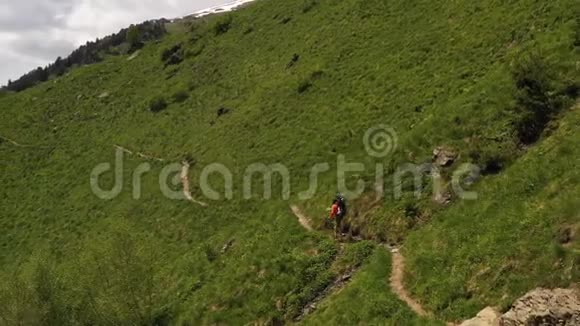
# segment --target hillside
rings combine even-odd
[[[578,105],[580,28],[575,0],[455,2],[358,0],[260,0],[231,13],[175,21],[166,26],[168,34],[130,55],[106,55],[102,62],[72,69],[62,76],[17,93],[0,93],[0,248],[0,324],[13,325],[243,325],[314,324],[437,325],[469,319],[488,305],[506,310],[518,298],[536,287],[569,287],[580,280],[580,163],[580,110]],[[347,174],[343,181],[352,190],[365,185],[362,194],[347,193],[349,208],[343,231],[351,238],[336,242],[324,220],[331,200],[338,191],[342,159],[365,167]],[[404,287],[428,313],[420,317],[389,286],[394,260],[385,244],[398,249],[405,258]],[[260,177],[248,178],[262,164],[289,174],[289,184],[274,173],[271,199]],[[311,185],[312,166],[328,162],[328,171],[319,174],[313,195],[303,196]],[[223,177],[216,170],[232,173],[231,194]],[[463,199],[458,187],[477,193],[477,198]],[[387,133],[365,142],[371,132],[386,127]],[[290,206],[300,207],[304,219],[297,219]],[[423,168],[415,173],[400,173],[411,166]],[[384,181],[384,195],[380,196],[377,180]]]

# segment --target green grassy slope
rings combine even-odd
[[[578,169],[580,163],[578,129],[580,115],[577,106],[561,120],[558,130],[540,145],[532,149],[503,174],[484,181],[478,186],[479,198],[476,202],[463,202],[440,214],[432,224],[412,234],[408,239],[406,250],[409,260],[408,283],[417,295],[425,299],[433,310],[442,312],[447,318],[458,318],[467,316],[484,305],[495,305],[509,307],[514,300],[529,291],[531,284],[550,288],[565,287],[580,279],[580,253],[577,239],[566,239],[567,232],[577,234],[580,220],[579,216],[580,208],[578,183],[580,176]]]
[[[300,203],[296,193],[306,189],[311,166],[325,161],[335,167],[337,153],[366,164],[367,170],[347,179],[351,185],[361,177],[368,185],[367,194],[370,198],[376,162],[386,165],[387,198],[367,216],[368,198],[351,201],[354,220],[348,222],[369,239],[403,243],[409,260],[408,285],[440,318],[457,319],[468,317],[488,303],[505,303],[536,285],[564,285],[578,279],[575,244],[560,248],[554,242],[554,230],[576,223],[577,110],[569,110],[577,93],[579,35],[573,1],[452,2],[355,0],[335,1],[262,0],[235,13],[172,26],[172,33],[160,42],[147,45],[136,58],[111,57],[101,63],[76,69],[64,76],[24,92],[0,96],[0,134],[27,147],[0,141],[1,261],[5,281],[0,314],[8,324],[21,319],[32,323],[165,324],[244,324],[254,322],[289,321],[334,278],[338,247],[323,231],[305,233],[275,188],[273,200],[243,199],[241,182],[245,168],[252,163],[284,163],[292,174],[292,202],[300,204],[319,227],[330,197],[336,192],[336,174],[322,174],[316,197]],[[152,171],[144,175],[142,198],[132,200],[131,171],[148,160],[126,154],[124,164],[124,189],[120,196],[109,201],[96,198],[89,186],[89,174],[98,163],[115,161],[115,144],[178,163],[185,157],[195,160],[190,179],[196,181],[205,165],[217,162],[229,167],[235,177],[234,200],[209,201],[208,209],[161,196],[158,177],[165,164],[150,160]],[[403,200],[393,200],[391,175],[400,163],[428,163],[435,146],[448,145],[462,154],[458,164],[471,162],[491,171],[498,164],[504,169],[486,177],[475,186],[481,200],[470,202],[455,201],[449,208],[433,204],[428,193],[417,201],[406,183]],[[385,257],[374,258],[347,290],[312,318],[313,323],[332,314],[337,322],[373,319],[378,323],[395,323],[414,316],[386,290],[383,298],[368,282],[383,280],[389,265]],[[398,132],[398,151],[378,161],[367,156],[362,141],[366,130],[380,124],[390,125]],[[552,121],[537,143],[522,145],[520,135],[534,108],[550,110]],[[368,293],[380,313],[368,306],[358,317],[342,308],[360,300],[356,292]],[[185,60],[178,65],[164,66],[162,52],[180,43]],[[170,106],[159,113],[150,112],[150,103],[163,98]],[[198,184],[192,183],[194,198],[204,198]],[[102,184],[112,186],[113,174],[106,174]],[[233,239],[232,247],[222,253],[222,247]],[[301,58],[288,68],[294,53]],[[217,116],[220,108],[230,109],[228,114]],[[217,176],[210,181],[217,186],[223,183]],[[456,166],[444,171],[446,177]]]
[[[390,292],[389,283],[389,278],[391,270],[391,264],[386,249],[377,248],[367,265],[356,275],[354,280],[347,287],[331,297],[319,307],[316,313],[303,322],[307,325],[357,325],[361,323],[371,325],[423,325],[427,324],[434,325],[444,325],[444,322],[437,322],[419,318],[395,296]]]

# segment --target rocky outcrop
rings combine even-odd
[[[499,322],[501,326],[538,325],[580,325],[580,297],[578,291],[570,289],[557,289],[553,290],[543,289],[537,289],[530,292],[516,302],[508,312],[501,317]]]
[[[501,313],[494,308],[488,307],[483,310],[474,318],[466,321],[461,324],[461,326],[499,326],[499,318],[501,317]]]
[[[462,323],[461,326],[575,326],[580,325],[580,296],[578,290],[568,289],[556,289],[552,290],[539,288],[528,293],[514,303],[509,311],[502,315],[495,309],[489,307],[480,312],[476,317]]]
[[[458,154],[454,151],[448,148],[441,146],[436,148],[433,152],[433,158],[432,160],[434,164],[440,167],[448,167],[452,165],[457,160],[458,156]]]

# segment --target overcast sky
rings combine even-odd
[[[0,0],[0,85],[4,85],[10,79],[16,79],[25,73],[39,66],[44,66],[52,62],[59,56],[65,57],[80,45],[88,41],[114,33],[131,24],[158,18],[174,18],[184,16],[206,8],[231,2],[227,0]]]

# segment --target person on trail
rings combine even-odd
[[[334,232],[335,230],[335,237],[339,237],[342,232],[342,223],[343,219],[346,214],[346,201],[343,196],[339,195],[333,200],[333,202],[331,207],[329,219],[335,221]]]

